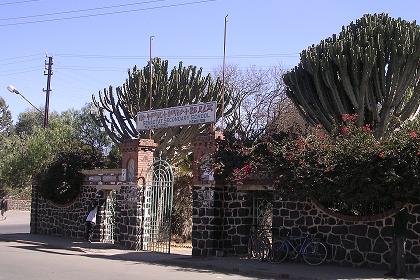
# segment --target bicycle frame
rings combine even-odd
[[[289,248],[290,249],[298,255],[296,256],[300,256],[303,255],[303,252],[307,244],[308,244],[313,241],[307,234],[306,236],[302,237],[289,237],[286,239],[284,241]],[[300,243],[295,246],[292,242],[292,241],[296,240],[302,240]]]

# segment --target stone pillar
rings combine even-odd
[[[213,130],[196,137],[193,142],[194,149],[193,150],[194,155],[193,172],[193,205],[192,252],[193,256],[199,256],[216,255],[218,251],[222,251],[224,246],[223,241],[223,188],[217,185],[214,178],[213,156],[217,149],[217,139],[223,139],[223,133]]]
[[[120,150],[122,154],[122,168],[126,170],[127,186],[123,186],[117,197],[116,234],[121,245],[126,248],[133,249],[142,249],[142,238],[144,229],[144,225],[146,217],[144,210],[144,197],[145,191],[143,187],[152,181],[153,167],[153,157],[157,144],[151,139],[133,139],[120,144]]]

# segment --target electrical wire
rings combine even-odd
[[[39,53],[37,54],[27,55],[23,56],[13,57],[0,59],[0,61],[7,61],[12,60],[25,58],[39,56],[44,54]]]
[[[65,14],[75,13],[93,11],[108,9],[114,8],[118,8],[137,5],[148,4],[152,3],[168,1],[169,0],[153,0],[151,1],[147,1],[132,3],[108,6],[93,8],[83,9],[73,10],[58,12],[51,13],[47,13],[35,15],[22,16],[16,17],[4,18],[0,18],[0,21],[7,20],[14,20],[31,18],[49,16]]]
[[[205,3],[219,1],[217,0],[204,0],[200,1],[186,2],[183,3],[167,5],[152,7],[136,9],[124,10],[120,11],[108,12],[93,14],[84,15],[58,18],[39,20],[30,21],[13,23],[1,24],[0,27],[4,27],[11,26],[31,24],[35,23],[52,22],[67,20],[76,19],[95,17],[102,16],[118,14],[136,12],[141,11],[152,10],[177,7],[190,5],[201,4]]]
[[[25,1],[9,2],[4,3],[0,3],[0,6],[8,5],[12,5],[24,3],[34,2],[43,1],[41,0],[25,0]]]
[[[148,58],[148,56],[128,55],[120,55],[122,56],[114,55],[109,55],[87,54],[68,54],[65,53],[61,54],[56,54],[56,56],[63,57],[73,58],[96,59],[134,59],[138,58],[141,59]],[[231,58],[236,58],[240,59],[241,58],[245,59],[250,58],[265,58],[298,57],[298,53],[276,53],[278,54],[272,53],[274,54],[251,54],[231,55],[226,57]],[[173,59],[177,58],[188,59],[219,59],[224,56],[218,55],[192,55],[194,56],[188,55],[161,55],[160,58]]]
[[[0,63],[0,66],[6,65],[10,65],[22,63],[26,62],[35,61],[39,61],[39,58],[27,58],[29,59],[24,59],[16,61],[9,62],[5,63]]]
[[[11,76],[21,74],[32,72],[38,71],[42,71],[38,68],[30,70],[15,72],[10,72],[6,74],[1,74],[0,72],[0,76]]]

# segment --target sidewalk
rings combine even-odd
[[[241,259],[237,257],[193,257],[190,255],[191,251],[183,248],[173,248],[172,254],[167,254],[148,252],[123,250],[116,248],[111,244],[95,243],[89,243],[78,240],[71,240],[58,237],[39,235],[33,235],[24,232],[18,233],[3,232],[8,228],[16,228],[16,223],[27,222],[20,213],[15,220],[12,213],[10,213],[6,221],[0,222],[0,242],[15,242],[29,244],[37,246],[42,250],[48,249],[53,250],[64,250],[68,253],[81,255],[86,257],[97,258],[103,258],[120,261],[126,261],[178,267],[182,269],[191,270],[212,271],[244,276],[255,277],[261,279],[299,279],[303,280],[324,279],[383,279],[384,270],[367,269],[363,268],[342,267],[333,265],[309,266],[305,264],[295,263],[272,264],[261,262],[255,260]],[[411,274],[409,279],[420,279],[420,275],[415,275]]]

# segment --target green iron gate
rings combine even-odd
[[[148,176],[152,176],[152,180],[146,180],[146,186],[144,212],[144,223],[142,241],[143,250],[170,253],[171,233],[171,220],[173,193],[173,173],[171,165],[166,161],[160,158],[155,158],[152,168]]]

